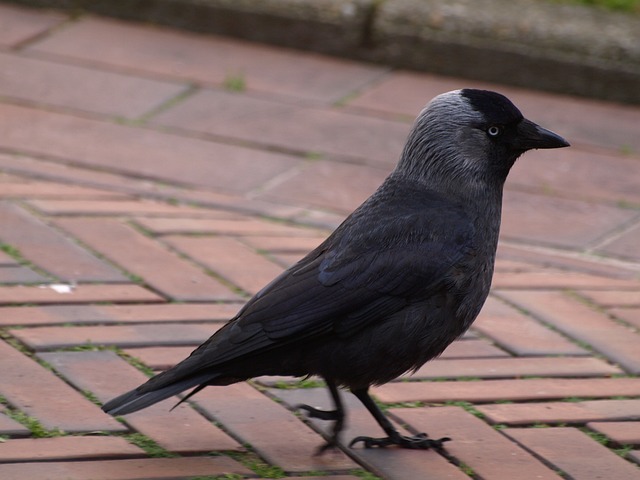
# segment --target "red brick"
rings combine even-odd
[[[201,452],[216,450],[235,450],[241,448],[238,444],[218,428],[199,414],[187,404],[183,404],[170,411],[177,402],[177,398],[173,397],[143,410],[123,417],[128,425],[137,431],[150,437],[167,450],[184,453]],[[51,365],[71,383],[80,389],[91,391],[102,403],[146,381],[146,376],[112,352],[102,351],[100,352],[59,352],[40,354],[39,356]]]
[[[14,266],[14,267],[19,265],[19,262],[14,258],[8,254],[3,251],[0,250],[0,266],[4,267],[7,266]]]
[[[209,210],[182,206],[176,206],[161,202],[152,201],[102,200],[82,200],[53,199],[49,200],[32,200],[27,202],[30,206],[47,215],[92,216],[140,215],[161,216],[182,216],[205,217],[210,215]]]
[[[269,251],[271,254],[278,253],[290,254],[295,255],[299,260],[305,254],[316,248],[329,234],[319,234],[307,237],[293,236],[247,236],[239,239],[250,247],[257,250]]]
[[[502,238],[555,247],[580,249],[587,247],[607,233],[626,223],[636,215],[634,211],[596,203],[507,190],[505,194],[501,230]]]
[[[252,294],[256,293],[275,278],[282,273],[283,268],[234,239],[222,237],[205,237],[172,236],[163,238],[167,243],[178,250],[235,285]]]
[[[478,318],[473,325],[473,329],[491,338],[504,348],[517,355],[523,356],[546,355],[587,355],[588,352],[561,335],[528,316],[494,298],[490,297],[485,304]]]
[[[50,280],[50,279],[24,266],[0,266],[0,284],[11,284],[34,283],[44,283]]]
[[[596,275],[572,271],[566,271],[550,269],[526,272],[495,272],[492,284],[494,290],[511,289],[578,289],[611,290],[619,289],[635,290],[640,288],[640,283],[635,280],[629,280]]]
[[[431,450],[418,452],[411,450],[394,448],[378,449],[367,449],[359,447],[354,447],[348,451],[356,460],[370,469],[377,475],[383,478],[409,480],[425,480],[425,472],[429,472],[429,477],[436,479],[468,480],[468,476],[450,463],[442,456]],[[346,393],[342,395],[347,415],[345,429],[342,435],[342,444],[346,445],[357,436],[366,435],[374,437],[382,436],[382,431],[373,418],[360,402],[352,395]],[[291,390],[271,389],[270,393],[284,402],[291,408],[300,404],[306,404],[329,410],[334,407],[325,388],[312,388],[310,389],[295,389]],[[315,429],[328,435],[333,422],[314,419],[306,419]],[[402,433],[408,433],[400,426],[396,425]]]
[[[618,309],[612,309],[608,312],[613,315],[617,318],[622,320],[640,329],[640,308],[622,308]]]
[[[151,218],[135,219],[137,223],[147,230],[160,235],[194,233],[210,233],[222,235],[266,235],[276,241],[282,237],[292,242],[303,242],[307,236],[317,236],[317,230],[298,226],[291,226],[269,221],[247,217],[235,213],[235,218],[209,219],[183,218]]]
[[[63,31],[58,32],[32,48],[38,51],[73,57],[87,62],[123,68],[128,70],[152,72],[164,76],[191,80],[200,83],[221,85],[228,77],[237,75],[244,79],[249,90],[263,91],[329,103],[335,102],[380,76],[384,68],[308,53],[227,39],[210,35],[206,36],[158,28],[144,28],[117,21],[92,18],[85,18]]]
[[[4,72],[0,86],[0,94],[5,97],[42,104],[132,118],[140,116],[153,108],[185,91],[188,85],[143,78],[38,59],[7,53],[0,53],[0,68]]]
[[[162,298],[148,290],[134,284],[85,284],[75,286],[68,292],[60,293],[54,289],[55,285],[31,286],[0,286],[0,305],[41,304],[71,304],[113,302],[129,303],[136,302],[162,302]]]
[[[290,103],[282,103],[246,95],[221,91],[203,90],[186,99],[179,104],[159,114],[151,120],[151,124],[180,128],[200,133],[232,138],[299,152],[318,152],[356,159],[365,163],[389,168],[396,164],[410,129],[409,124],[369,117],[352,115],[333,110],[296,106]]]
[[[478,477],[496,479],[558,479],[556,473],[520,447],[508,441],[502,434],[473,415],[458,407],[432,407],[430,408],[412,408],[390,409],[390,414],[409,426],[413,431],[422,432],[423,426],[428,428],[428,433],[431,438],[449,437],[454,439],[446,444],[447,453],[470,467]]]
[[[434,403],[450,401],[491,402],[504,400],[517,401],[559,399],[573,397],[587,397],[592,398],[620,396],[640,396],[640,379],[634,378],[599,379],[595,378],[583,379],[574,379],[566,378],[558,379],[547,378],[543,379],[509,380],[457,381],[435,382],[396,382],[374,388],[373,393],[381,401],[387,403],[412,402],[420,401]]]
[[[25,439],[12,439],[0,444],[0,462],[19,462],[76,459],[99,459],[141,457],[146,455],[144,451],[138,447],[127,442],[124,438],[104,436],[64,436],[66,437]]]
[[[640,373],[640,350],[638,346],[640,337],[632,328],[624,326],[610,319],[606,315],[587,306],[584,303],[558,292],[543,292],[524,291],[520,292],[503,292],[503,296],[567,335],[588,344],[614,362],[619,364],[630,373]]]
[[[47,429],[59,428],[65,431],[74,432],[90,432],[96,430],[117,431],[127,431],[126,427],[104,413],[100,409],[71,387],[53,374],[22,353],[16,350],[4,342],[0,340],[0,369],[3,373],[0,385],[0,395],[4,396],[10,405],[35,418]]]
[[[327,160],[315,162],[288,178],[262,193],[259,198],[313,207],[329,208],[342,213],[349,213],[373,193],[384,180],[390,171],[386,168],[380,169],[346,163],[341,163]]]
[[[56,277],[68,281],[86,281],[119,282],[126,281],[126,277],[111,266],[101,261],[69,239],[55,230],[38,218],[15,205],[4,201],[0,206],[0,222],[3,226],[1,237],[3,242],[16,247],[24,257]]]
[[[0,6],[0,44],[4,46],[16,46],[20,43],[28,40],[64,22],[68,18],[64,15],[56,12],[46,12],[38,10],[17,7],[4,4]]]
[[[84,219],[62,219],[55,222],[60,226],[128,271],[143,278],[146,283],[175,300],[187,301],[235,300],[239,298],[225,286],[192,264],[182,259],[158,243],[119,221],[107,219]]]
[[[10,464],[0,465],[0,477],[4,480],[45,479],[50,480],[85,480],[89,478],[95,478],[96,472],[100,472],[100,480],[107,480],[171,479],[177,479],[210,476],[223,476],[227,474],[247,475],[253,472],[226,456],[210,457],[160,458],[66,462],[41,462]]]
[[[265,182],[295,166],[300,161],[293,157],[195,138],[189,138],[146,128],[141,128],[12,105],[4,104],[0,106],[0,146],[24,153],[32,153],[70,160],[75,164],[87,167],[110,170],[124,174],[177,184],[219,188],[229,192],[245,192],[260,186]]]
[[[619,369],[599,359],[590,357],[510,357],[508,358],[445,359],[428,362],[409,378],[420,379],[433,379],[463,377],[500,378],[527,376],[581,377],[606,376],[623,372]]]
[[[23,425],[2,413],[5,409],[3,405],[0,404],[0,435],[23,436],[29,435],[30,431]],[[0,448],[2,444],[0,441]]]
[[[272,464],[279,466],[288,472],[317,471],[332,471],[352,469],[356,465],[341,451],[331,455],[314,456],[314,452],[322,443],[321,438],[305,425],[291,412],[262,393],[245,383],[240,383],[229,386],[207,388],[193,397],[193,401],[208,415],[220,422],[232,434],[243,442],[251,444],[260,456]]]
[[[579,291],[580,295],[585,297],[603,307],[640,307],[640,289],[633,291],[626,291],[622,290],[610,291],[585,290]]]
[[[640,261],[640,254],[637,247],[640,242],[640,226],[636,225],[637,226],[609,242],[601,246],[596,249],[599,253],[619,257],[626,260],[632,261],[636,263]]]
[[[0,325],[29,326],[59,324],[93,324],[195,322],[224,321],[231,319],[242,306],[237,303],[208,303],[188,304],[173,303],[167,304],[98,305],[52,305],[27,307],[0,307]]]
[[[150,346],[138,348],[125,348],[124,352],[129,355],[140,360],[146,365],[155,370],[165,370],[172,367],[185,358],[194,350],[195,345],[183,347],[179,346]]]
[[[595,421],[640,420],[640,400],[599,400],[576,402],[556,402],[486,405],[482,405],[475,407],[493,423],[513,425],[523,425],[539,423],[583,423]]]
[[[591,422],[586,424],[588,428],[604,435],[616,443],[621,445],[625,445],[629,444],[636,445],[640,444],[640,421],[630,421],[626,422]]]
[[[19,183],[3,183],[0,193],[0,198],[44,198],[67,199],[104,199],[119,200],[130,198],[128,195],[110,191],[74,185],[49,182],[42,182],[38,181],[28,182],[24,181]]]
[[[442,359],[479,358],[485,358],[508,357],[509,355],[505,352],[492,344],[488,341],[483,339],[476,339],[470,338],[468,339],[462,339],[455,341],[446,348],[439,358]]]
[[[49,326],[8,330],[11,334],[36,351],[49,350],[64,348],[88,344],[127,347],[134,347],[154,345],[164,345],[169,346],[192,345],[197,346],[212,335],[222,325],[218,324],[199,324],[166,323],[162,324],[117,325],[105,326],[81,326],[77,327],[57,326]]]
[[[504,429],[504,433],[560,471],[567,477],[582,480],[613,479],[627,479],[640,478],[640,469],[589,437],[578,429],[572,428],[529,428],[527,429]]]

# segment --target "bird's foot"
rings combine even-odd
[[[307,412],[309,418],[316,418],[322,420],[332,420],[336,421],[341,420],[342,417],[339,411],[335,410],[328,411],[315,408],[305,404],[300,404],[295,407],[296,410],[303,410]]]
[[[353,446],[359,442],[363,442],[365,448],[379,447],[382,448],[392,445],[397,445],[402,448],[415,449],[432,449],[440,451],[444,448],[443,443],[452,440],[448,437],[444,437],[439,439],[430,439],[425,432],[411,436],[404,436],[400,435],[381,438],[377,438],[362,436],[356,437],[350,442],[349,447]]]

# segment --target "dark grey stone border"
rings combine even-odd
[[[256,41],[423,71],[629,103],[640,104],[640,17],[573,5],[560,5],[540,0],[9,0],[21,4],[62,9],[74,12],[90,12],[131,20],[152,22],[193,31],[221,34]]]

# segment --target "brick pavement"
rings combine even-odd
[[[316,385],[272,377],[221,389],[209,388],[170,413],[171,400],[116,421],[95,406],[141,381],[150,371],[170,367],[231,317],[249,296],[311,248],[380,183],[395,162],[414,115],[436,93],[464,86],[488,86],[458,79],[430,76],[237,41],[91,17],[69,18],[61,13],[0,6],[0,479],[279,478],[484,479],[572,478],[640,479],[640,177],[639,108],[497,86],[532,118],[566,136],[574,145],[568,149],[530,153],[518,162],[507,184],[504,221],[493,292],[474,328],[441,356],[413,375],[373,390],[402,428],[453,438],[444,453],[353,448],[316,458],[312,455],[328,425],[299,417],[290,408],[297,403],[328,404],[327,393]],[[378,429],[359,403],[346,396],[349,413],[348,435],[376,433]]]

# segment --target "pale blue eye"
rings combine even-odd
[[[487,134],[492,137],[496,137],[500,135],[502,132],[502,131],[501,127],[493,125],[494,126],[490,126],[487,130]]]

